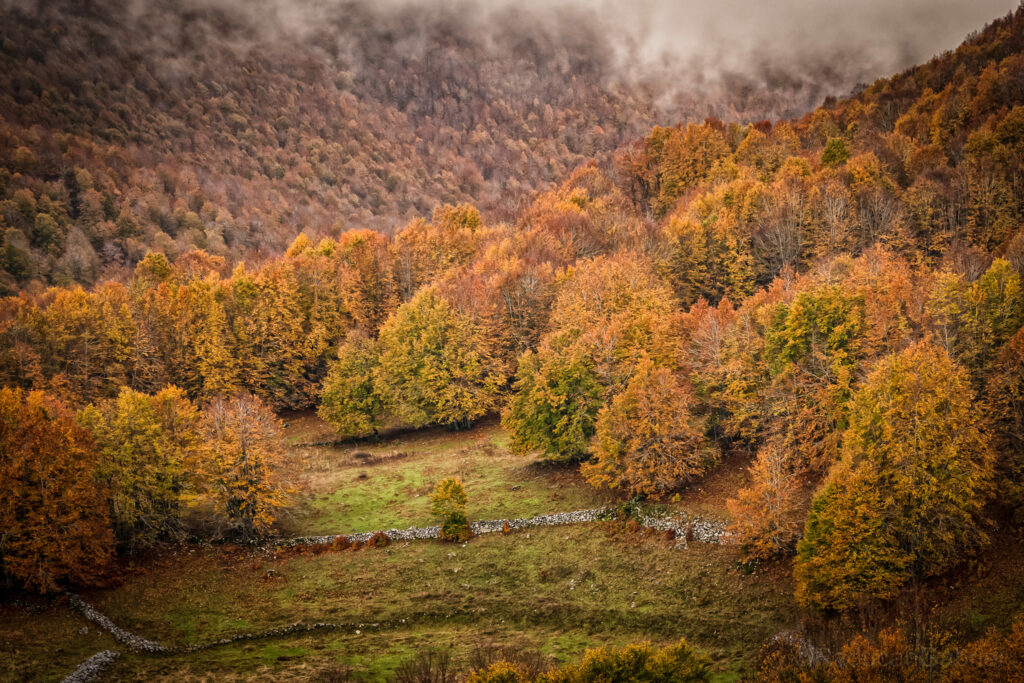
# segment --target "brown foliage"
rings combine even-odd
[[[109,570],[114,542],[110,527],[105,490],[97,485],[95,475],[99,454],[88,432],[76,424],[72,413],[59,401],[40,392],[27,393],[17,389],[0,388],[0,530],[0,561],[3,572],[25,587],[40,592],[52,591],[67,583],[90,585],[101,579]]]

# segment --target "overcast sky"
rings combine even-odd
[[[472,14],[478,19],[505,17],[510,10],[544,23],[546,16],[566,7],[587,12],[606,28],[608,46],[628,68],[646,69],[656,65],[678,67],[680,62],[700,66],[697,76],[714,77],[717,70],[744,73],[767,65],[789,71],[805,59],[813,70],[825,62],[845,73],[874,79],[922,62],[961,43],[968,33],[1018,7],[1018,0],[366,0],[369,6],[386,12],[409,4],[437,9],[439,13]],[[192,0],[196,2],[232,3],[248,12],[265,3],[275,5],[281,24],[316,26],[325,7],[335,4],[330,0],[248,0],[239,5],[233,0]],[[477,12],[463,12],[467,3],[475,1]],[[836,63],[847,59],[853,64]]]

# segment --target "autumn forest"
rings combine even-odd
[[[431,11],[423,2],[385,11],[355,0],[329,4],[322,24],[263,35],[251,15],[229,3],[0,3],[0,600],[1,679],[9,680],[201,680],[562,681],[1018,681],[1024,666],[1024,142],[1024,7],[988,21],[957,47],[865,85],[813,63],[794,76],[737,71],[705,88],[670,87],[663,71],[625,77],[584,4],[536,26],[508,7],[487,33],[466,5]],[[556,529],[523,530],[523,518],[579,511],[594,515]],[[88,603],[125,629],[169,645],[158,655],[90,617]]]

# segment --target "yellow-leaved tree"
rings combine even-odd
[[[813,502],[795,566],[798,602],[827,609],[846,610],[866,599],[891,599],[911,579],[939,575],[959,563],[966,553],[987,543],[982,511],[992,487],[994,461],[966,371],[951,360],[947,352],[925,341],[882,360],[853,398],[848,427],[843,437],[842,456]]]
[[[567,461],[583,459],[591,453],[591,440],[595,433],[598,412],[612,396],[623,390],[642,360],[659,367],[674,367],[678,362],[673,315],[674,303],[670,289],[658,278],[647,260],[626,254],[590,259],[565,275],[549,320],[548,329],[536,352],[528,351],[521,356],[512,398],[503,415],[503,426],[512,434],[511,450],[521,454],[537,453],[545,459]]]
[[[472,319],[457,312],[431,287],[425,287],[387,319],[381,330],[379,338],[379,362],[375,371],[375,388],[397,416],[416,427],[437,424],[463,428],[497,407],[500,391],[506,382],[507,371],[483,329]]]
[[[257,397],[242,394],[229,398],[217,397],[204,409],[204,431],[206,436],[204,466],[208,471],[209,483],[217,511],[224,516],[232,529],[244,538],[251,539],[265,535],[272,527],[278,510],[286,504],[286,492],[280,481],[280,467],[284,458],[280,422],[272,410]]]
[[[442,540],[454,542],[463,542],[473,536],[466,513],[467,496],[461,480],[457,478],[448,478],[439,482],[430,496],[432,513],[440,518],[441,522],[439,536]]]
[[[701,477],[718,459],[717,450],[705,436],[704,420],[693,413],[696,400],[691,389],[678,375],[668,368],[655,366],[649,359],[642,359],[624,390],[602,409],[597,418],[593,459],[583,464],[580,470],[592,486],[623,490],[633,494],[660,494]]]
[[[169,387],[153,397],[124,387],[117,398],[86,406],[78,415],[78,422],[91,431],[101,454],[98,470],[99,479],[110,492],[111,517],[119,544],[130,551],[151,546],[160,539],[176,535],[180,531],[179,505],[187,479],[187,463],[198,440],[198,413],[179,388]]]
[[[377,434],[384,422],[385,403],[374,382],[374,372],[378,365],[379,353],[377,342],[369,337],[361,329],[357,328],[350,332],[338,351],[338,358],[328,366],[328,373],[323,384],[318,415],[334,427],[340,438],[364,437]]]

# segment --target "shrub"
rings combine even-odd
[[[431,509],[432,513],[441,519],[440,539],[445,541],[456,542],[463,542],[469,539],[472,535],[465,509],[467,498],[461,480],[453,477],[440,481],[431,496],[432,505]]]
[[[588,683],[594,681],[605,683],[695,683],[709,681],[710,660],[706,656],[695,653],[684,640],[661,649],[654,649],[649,642],[629,645],[623,648],[601,648],[588,650],[580,663],[534,675],[525,666],[504,659],[473,673],[466,679],[468,683]]]
[[[457,673],[452,663],[450,653],[445,650],[427,650],[418,654],[412,659],[401,664],[396,671],[393,681],[397,683],[454,683],[457,679]]]
[[[474,672],[466,679],[466,683],[529,683],[534,680],[524,668],[517,664],[505,660],[501,660],[492,664],[485,669]]]
[[[383,532],[378,531],[371,536],[366,542],[366,548],[379,548],[386,547],[390,542],[390,538]]]

